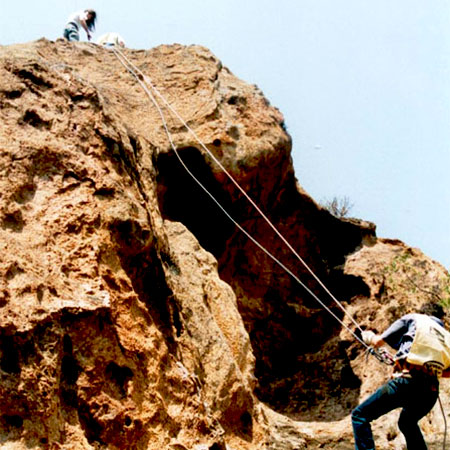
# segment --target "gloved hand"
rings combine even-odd
[[[376,336],[376,335],[373,331],[369,330],[364,330],[361,335],[363,342],[367,344],[367,345],[371,345],[374,343]]]

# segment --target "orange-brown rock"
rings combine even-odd
[[[159,113],[142,88],[111,51],[89,43],[50,42],[44,39],[31,43],[0,48],[0,395],[0,448],[252,450],[352,449],[349,415],[353,407],[389,373],[373,359],[366,363],[363,348],[303,287],[237,229],[189,175],[172,148]],[[280,112],[269,104],[259,89],[236,78],[213,54],[203,47],[174,45],[147,50],[123,50],[126,55],[160,91],[213,155],[214,159],[160,101],[175,146],[183,162],[244,229],[287,267],[351,328],[351,323],[213,160],[220,162],[362,326],[381,330],[392,320],[430,300],[445,301],[449,289],[448,274],[442,266],[400,242],[377,239],[373,223],[337,218],[315,203],[297,183],[291,162],[291,143]],[[380,449],[402,448],[393,413],[375,426]],[[438,448],[442,420],[434,413],[424,427],[429,441]]]

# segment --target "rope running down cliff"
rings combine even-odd
[[[273,255],[261,244],[254,238],[235,220],[202,184],[188,168],[180,156],[174,143],[163,113],[155,97],[145,84],[147,83],[155,94],[159,97],[168,109],[179,119],[182,124],[193,136],[196,140],[250,203],[283,242],[331,298],[350,319],[360,332],[362,331],[361,327],[345,309],[326,286],[312,270],[261,210],[215,156],[206,146],[184,120],[157,89],[148,77],[141,72],[119,49],[113,47],[112,50],[119,61],[125,68],[137,81],[157,109],[160,116],[171,146],[180,162],[188,173],[205,192],[218,206],[225,214],[251,241],[284,270],[296,281],[329,313],[368,350],[374,351],[352,330],[322,301],[287,267]]]

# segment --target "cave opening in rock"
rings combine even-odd
[[[341,340],[342,326],[337,319],[344,320],[344,313],[320,290],[315,293],[331,310],[336,318],[314,300],[311,296],[300,287],[293,286],[285,290],[269,289],[261,304],[271,313],[265,316],[247,318],[253,350],[256,358],[255,372],[258,382],[255,392],[259,399],[268,404],[277,411],[299,420],[309,421],[314,420],[320,421],[339,420],[346,416],[357,405],[359,398],[360,381],[353,371],[351,361],[351,349],[355,344],[353,340]],[[357,277],[346,276],[342,271],[336,271],[325,281],[328,286],[339,294],[339,301],[350,301],[356,295],[368,295],[367,286]]]
[[[227,239],[234,230],[234,225],[207,193],[197,183],[182,165],[175,154],[172,152],[159,155],[157,163],[158,171],[158,197],[160,209],[164,218],[182,223],[196,236],[203,248],[218,256],[223,252]],[[193,147],[178,149],[180,157],[189,170],[229,213],[232,208],[232,203],[218,181],[214,177],[210,168],[197,148]]]
[[[246,298],[238,298],[239,308],[250,337],[256,361],[254,370],[259,383],[255,391],[259,399],[271,405],[275,410],[307,420],[340,420],[357,404],[359,383],[352,371],[346,352],[341,350],[338,337],[341,330],[340,324],[299,286],[292,281],[282,282],[279,278],[279,283],[268,289],[266,294],[257,301],[261,307],[254,310],[245,304]],[[236,254],[243,253],[244,263],[237,256],[234,260],[241,270],[246,266],[247,257],[241,248],[225,248],[236,227],[187,172],[174,153],[165,153],[158,156],[158,197],[160,209],[164,218],[181,222],[194,234],[202,247],[214,254],[220,263],[225,251]],[[178,150],[180,156],[188,168],[236,220],[248,220],[248,212],[233,211],[233,199],[228,196],[226,186],[221,185],[214,177],[211,169],[198,149],[189,147]],[[340,299],[344,300],[365,290],[358,279],[344,280],[344,275],[339,271],[325,281],[339,288]],[[226,280],[232,285],[241,284],[240,292],[255,300],[261,292],[257,274],[249,273],[247,278],[243,272],[238,279]],[[343,313],[334,306],[329,298],[323,299],[334,311],[341,318]],[[322,414],[326,400],[329,404],[329,413],[325,419]],[[310,287],[316,292],[318,287],[313,283]],[[298,304],[298,310],[289,304]]]

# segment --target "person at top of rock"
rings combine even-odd
[[[66,26],[64,29],[63,34],[64,38],[70,41],[79,41],[80,39],[79,31],[81,26],[84,29],[87,35],[87,39],[90,41],[92,37],[91,34],[95,29],[95,25],[97,18],[97,14],[95,10],[91,9],[86,9],[71,14],[68,19]]]
[[[116,46],[125,47],[125,42],[121,35],[119,33],[113,32],[109,32],[104,34],[97,39],[97,44],[102,45],[108,47]]]
[[[391,379],[352,411],[352,423],[356,450],[374,450],[375,448],[370,422],[394,409],[402,408],[398,421],[398,425],[405,438],[408,449],[426,450],[427,446],[418,423],[433,407],[437,400],[439,393],[439,377],[450,377],[449,344],[450,334],[445,330],[442,319],[445,314],[443,309],[439,304],[429,303],[422,307],[418,313],[407,314],[397,320],[379,336],[372,331],[362,331],[362,339],[366,344],[375,348],[379,347],[385,343],[397,351],[395,355],[394,372]]]

